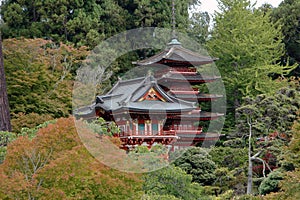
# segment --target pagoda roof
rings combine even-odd
[[[207,112],[198,110],[194,110],[194,111],[188,114],[184,114],[175,116],[172,118],[176,119],[178,118],[182,120],[195,120],[204,121],[216,119],[225,115],[223,113],[219,113]]]
[[[196,99],[200,101],[210,101],[215,100],[219,98],[222,98],[223,96],[224,95],[210,94],[196,94],[198,95],[190,94],[174,94],[175,97],[180,99],[189,100],[194,100]]]
[[[157,80],[152,76],[148,76],[146,77],[139,78],[128,80],[119,80],[107,94],[98,96],[96,97],[96,101],[91,105],[84,108],[79,109],[77,113],[81,113],[83,115],[88,115],[96,109],[102,109],[108,112],[117,112],[115,113],[126,111],[137,112],[141,112],[150,111],[154,113],[166,112],[175,113],[180,113],[183,111],[191,111],[195,109],[196,105],[195,103],[179,99],[173,96],[168,94],[157,84]],[[153,99],[149,99],[145,98],[150,90],[153,90]]]
[[[165,74],[157,81],[162,82],[170,82],[172,83],[177,82],[181,82],[198,83],[212,82],[214,81],[221,78],[221,76],[214,76],[202,75],[198,73],[194,75],[192,75],[184,76],[180,74],[176,74],[168,72],[168,73]]]
[[[218,59],[207,56],[202,55],[192,51],[183,47],[182,47],[181,43],[176,40],[178,39],[173,39],[168,45],[166,49],[153,56],[143,60],[134,62],[132,63],[139,65],[144,66],[156,64],[164,64],[170,62],[179,62],[188,63],[192,65],[201,65],[211,63]]]

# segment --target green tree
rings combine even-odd
[[[14,131],[19,131],[23,126],[31,128],[35,126],[51,119],[69,115],[71,112],[71,94],[73,81],[72,80],[72,74],[80,65],[81,61],[85,58],[87,51],[84,47],[77,49],[70,45],[66,45],[62,43],[58,45],[48,40],[38,39],[11,39],[5,40],[3,44],[5,48],[4,52],[4,62],[6,66],[8,92]]]
[[[245,102],[242,106],[237,109],[237,118],[239,123],[237,125],[237,136],[242,137],[243,133],[248,132],[248,127],[246,119],[243,115],[247,112],[251,112],[251,116],[253,123],[253,131],[256,137],[262,137],[266,136],[270,133],[276,131],[282,133],[289,134],[293,121],[297,119],[298,113],[297,113],[300,108],[300,101],[299,88],[284,87],[279,90],[273,95],[267,95],[263,94],[259,95],[254,98],[245,98]]]
[[[188,34],[195,39],[198,43],[203,45],[204,44],[206,43],[209,37],[209,33],[210,17],[208,13],[206,12],[194,12],[196,13],[192,13],[192,15],[190,19],[190,24],[187,30]]]
[[[161,169],[144,175],[143,179],[144,179],[143,189],[147,195],[171,195],[177,198],[186,200],[195,199],[202,197],[201,193],[203,192],[203,188],[197,183],[192,183],[192,176],[187,174],[181,168],[170,165],[170,166]]]
[[[0,164],[2,163],[5,158],[7,150],[7,145],[11,142],[16,139],[16,134],[11,132],[4,131],[0,131]]]
[[[294,126],[293,124],[292,131],[293,135],[291,140],[289,144],[285,149],[284,154],[284,159],[282,162],[282,166],[283,180],[277,185],[275,181],[270,182],[270,184],[266,185],[268,188],[272,189],[272,188],[277,190],[278,188],[276,187],[269,187],[273,185],[279,186],[279,190],[278,192],[269,194],[265,196],[267,200],[268,199],[285,199],[289,200],[298,199],[300,198],[300,182],[299,184],[300,176],[300,172],[299,167],[300,159],[300,125],[299,121],[295,121]],[[286,167],[289,166],[288,168]]]
[[[284,37],[283,39],[285,46],[286,52],[288,52],[284,56],[284,62],[290,61],[291,63],[300,62],[300,54],[299,50],[300,46],[299,39],[300,41],[300,36],[299,32],[300,24],[299,20],[298,20],[300,16],[300,1],[298,0],[284,0],[278,7],[273,9],[272,14],[272,20],[275,22],[280,22],[282,25],[281,29]],[[299,66],[296,73],[299,77]]]
[[[145,0],[141,1],[131,0],[124,1],[116,0],[98,1],[94,0],[82,1],[84,0],[73,1],[55,1],[49,0],[45,1],[39,0],[35,1],[27,0],[23,1],[19,0],[5,0],[2,5],[1,14],[5,24],[2,27],[5,38],[22,36],[28,38],[49,38],[55,41],[70,42],[77,45],[87,45],[90,47],[94,47],[102,40],[120,32],[130,29],[149,26],[170,28],[171,22],[171,1],[157,0],[153,1]],[[199,4],[198,0],[189,1],[189,0],[183,1],[176,1],[176,18],[178,29],[185,30],[189,25],[188,7],[194,5]]]
[[[175,166],[179,167],[185,171],[193,177],[193,182],[197,182],[201,185],[210,185],[214,182],[216,177],[214,173],[214,172],[216,168],[216,164],[211,160],[211,156],[208,154],[206,150],[198,147],[192,147],[184,152],[179,158],[174,161]]]
[[[18,37],[22,36],[32,38],[39,37],[50,38],[56,41],[69,41],[77,45],[95,45],[102,39],[125,29],[126,17],[123,16],[127,13],[113,0],[99,2],[95,0],[83,1],[53,1],[49,0],[45,1],[40,0],[36,1],[27,0],[23,1],[17,0],[7,0],[3,2],[1,13],[5,23],[3,29],[5,33],[3,37]]]
[[[238,135],[244,137],[246,134],[248,138],[248,160],[249,164],[248,169],[248,183],[247,194],[252,193],[253,167],[253,161],[261,162],[263,167],[263,176],[266,177],[266,170],[272,171],[269,165],[268,160],[260,158],[266,150],[277,156],[281,154],[281,150],[286,142],[289,134],[290,127],[297,118],[297,113],[300,107],[299,100],[299,93],[297,90],[288,88],[283,88],[277,92],[274,96],[258,95],[256,99],[252,99],[250,98],[245,101],[245,105],[237,109],[237,114],[239,122],[237,125]],[[254,142],[257,138],[265,138],[265,142],[258,145]],[[268,138],[268,135],[274,131],[274,138]]]
[[[216,63],[220,70],[225,83],[229,106],[228,110],[231,114],[228,115],[234,117],[234,111],[242,103],[242,97],[247,95],[254,96],[258,94],[265,93],[271,94],[278,89],[286,84],[280,81],[273,82],[273,76],[277,74],[281,75],[288,74],[292,68],[285,66],[280,66],[276,63],[284,53],[284,46],[282,43],[282,34],[279,26],[270,21],[270,13],[266,13],[260,10],[256,10],[250,2],[246,0],[219,0],[220,13],[217,12],[214,17],[214,27],[212,31],[211,38],[207,44],[211,55],[220,58]],[[234,123],[233,119],[228,119],[230,123]]]
[[[259,193],[264,195],[269,193],[272,192],[277,192],[279,189],[279,184],[280,180],[283,180],[283,173],[279,172],[281,171],[276,170],[269,174],[267,178],[263,180],[259,187]]]

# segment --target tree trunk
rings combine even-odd
[[[252,192],[253,173],[252,171],[253,169],[252,161],[251,150],[251,143],[252,131],[252,127],[251,118],[249,117],[247,117],[247,119],[249,127],[248,149],[248,173],[247,190],[247,194],[251,194]]]
[[[3,56],[2,47],[2,43],[1,32],[0,35],[0,131],[11,131],[11,124],[10,119],[9,106],[7,93],[6,80],[4,70]]]

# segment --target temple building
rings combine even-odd
[[[216,119],[224,115],[220,113],[203,112],[199,106],[199,102],[203,102],[212,101],[222,97],[222,95],[212,94],[204,94],[195,87],[200,84],[213,82],[221,77],[217,76],[204,76],[197,72],[197,67],[208,67],[208,64],[213,63],[216,59],[208,56],[204,56],[184,48],[177,39],[172,39],[165,49],[159,53],[144,60],[133,62],[138,67],[143,66],[150,69],[157,69],[145,76],[127,80],[119,80],[108,93],[96,97],[95,103],[87,107],[77,110],[77,117],[86,118],[92,118],[101,117],[108,121],[113,121],[118,125],[120,132],[114,136],[119,137],[122,143],[122,149],[129,150],[138,145],[144,145],[150,147],[156,144],[160,144],[167,145],[172,150],[183,148],[190,146],[195,145],[204,140],[218,140],[220,135],[217,133],[206,133],[202,132],[202,128],[199,124],[200,121],[208,121]]]

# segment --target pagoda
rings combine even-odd
[[[197,89],[194,86],[204,83],[208,83],[216,80],[220,78],[219,76],[204,76],[198,73],[196,66],[213,63],[216,59],[198,54],[183,47],[177,39],[172,39],[166,49],[155,55],[144,60],[132,62],[138,66],[154,67],[158,69],[153,73],[146,76],[127,80],[119,80],[108,93],[96,97],[95,102],[90,106],[77,110],[77,117],[86,118],[84,119],[101,117],[108,121],[114,121],[118,126],[121,131],[113,136],[120,138],[122,145],[122,149],[128,150],[132,149],[138,145],[144,145],[150,148],[152,145],[159,144],[167,145],[172,150],[179,149],[198,144],[200,142],[206,140],[217,140],[220,135],[216,133],[202,133],[202,127],[196,122],[213,120],[224,115],[220,113],[203,112],[198,106],[198,102],[211,101],[222,97],[222,95],[210,94],[203,94]]]

